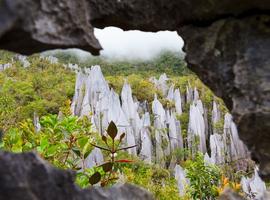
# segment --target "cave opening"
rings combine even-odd
[[[103,48],[99,56],[94,56],[87,52],[79,49],[72,49],[62,50],[58,49],[47,51],[27,57],[2,51],[1,69],[3,76],[2,81],[2,95],[15,101],[15,105],[4,102],[1,109],[11,107],[11,113],[23,113],[16,116],[8,114],[1,121],[4,132],[1,148],[15,152],[26,152],[30,150],[35,150],[47,160],[56,167],[86,170],[102,164],[106,159],[98,147],[93,149],[83,158],[73,159],[81,151],[74,143],[66,157],[62,160],[62,150],[57,150],[56,143],[64,145],[66,140],[70,135],[52,143],[44,139],[51,128],[46,120],[55,121],[55,127],[73,116],[81,119],[86,116],[91,124],[90,128],[98,133],[94,138],[103,135],[111,121],[115,123],[119,133],[123,132],[127,135],[124,144],[133,148],[127,150],[129,155],[136,156],[147,164],[155,164],[164,169],[166,173],[172,173],[175,177],[171,177],[177,184],[173,186],[177,188],[180,196],[185,196],[188,192],[183,187],[183,180],[188,186],[190,177],[188,169],[183,163],[203,161],[205,166],[209,164],[217,166],[225,178],[235,183],[240,182],[248,187],[255,181],[264,189],[265,183],[259,178],[257,168],[251,159],[248,149],[239,138],[237,129],[232,116],[223,101],[217,96],[189,69],[184,59],[185,54],[181,49],[184,44],[177,32],[165,31],[154,33],[135,31],[124,31],[115,27],[108,27],[104,29],[94,29],[94,33]],[[26,130],[21,125],[16,129],[10,128],[17,123],[34,129],[32,134],[39,133],[38,143],[31,143],[32,137],[24,135]],[[25,141],[19,144],[12,144],[12,139],[18,130],[24,134],[20,135]],[[89,184],[83,177],[77,176],[77,183],[84,188]],[[5,92],[12,90],[16,91],[14,96],[8,96]],[[9,85],[9,78],[16,79],[17,84]],[[25,86],[20,90],[16,90],[29,81],[30,87]],[[219,179],[212,180],[221,188]],[[247,176],[255,169],[255,174],[251,177]],[[69,132],[68,127],[62,127],[64,132]],[[152,192],[151,186],[143,185]],[[48,79],[55,84],[51,85],[47,83]],[[19,102],[16,93],[21,96]],[[52,134],[59,134],[55,129]],[[47,154],[52,151],[55,155]],[[78,139],[70,132],[73,138]],[[53,73],[54,78],[48,74]],[[76,162],[80,159],[82,164]],[[12,108],[17,105],[18,109]],[[21,75],[24,79],[20,80]]]

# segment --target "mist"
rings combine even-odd
[[[133,31],[123,31],[122,29],[114,27],[108,27],[104,29],[99,29],[95,28],[94,31],[95,36],[97,37],[103,49],[100,54],[103,58],[113,60],[149,60],[158,55],[163,51],[169,51],[174,52],[179,54],[179,56],[184,56],[182,49],[184,43],[181,37],[175,32],[170,31],[150,32],[144,32],[135,30]],[[75,54],[81,61],[88,59],[93,56],[89,52],[78,49],[71,49],[63,50],[58,49],[44,52],[44,54],[53,54],[59,50],[63,52]]]
[[[122,29],[114,27],[108,27],[104,29],[95,29],[94,32],[95,35],[98,39],[103,49],[101,52],[101,56],[112,59],[126,59],[131,60],[138,59],[147,60],[152,58],[159,54],[162,51],[168,51],[179,52],[179,54],[183,54],[182,49],[183,45],[183,41],[179,35],[175,32],[167,31],[162,31],[154,33],[152,32],[144,32],[135,30],[133,31],[123,31]]]

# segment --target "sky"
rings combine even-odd
[[[162,31],[154,33],[153,32],[131,31],[124,31],[121,29],[114,27],[108,27],[104,29],[94,29],[94,34],[98,39],[103,48],[103,49],[100,53],[101,55],[110,59],[131,60],[147,60],[152,58],[164,50],[168,50],[176,52],[179,52],[179,54],[183,54],[182,49],[183,45],[183,41],[179,35],[175,32],[167,31]],[[66,51],[71,51],[76,54],[82,59],[89,57],[91,54],[85,51],[77,49],[71,49]]]
[[[108,27],[104,29],[95,29],[94,32],[95,35],[98,39],[103,49],[101,52],[101,55],[111,58],[122,59],[146,59],[146,60],[151,58],[159,53],[163,50],[168,50],[175,51],[181,53],[182,51],[183,41],[180,37],[176,32],[166,31],[162,31],[155,33],[150,32],[132,31],[124,31],[121,29],[114,27]]]

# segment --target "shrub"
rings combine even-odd
[[[149,165],[145,164],[141,161],[138,161],[131,166],[127,166],[123,168],[123,171],[126,177],[126,181],[132,183],[139,185],[145,188],[154,194],[155,198],[159,200],[168,200],[166,199],[175,200],[180,200],[180,197],[178,195],[178,191],[176,181],[173,176],[171,176],[168,170],[160,168],[159,166],[153,165]]]
[[[23,152],[32,150],[36,150],[41,156],[57,167],[73,169],[77,169],[78,164],[78,160],[75,155],[77,155],[74,151],[74,149],[78,149],[80,151],[81,159],[85,159],[86,155],[90,153],[92,148],[89,142],[93,140],[93,135],[90,131],[91,124],[84,123],[85,119],[78,119],[77,117],[71,116],[64,117],[62,120],[58,119],[57,115],[48,115],[41,118],[40,122],[43,128],[37,133],[31,120],[29,119],[23,122],[21,122],[18,128],[8,129],[10,130],[5,133],[1,147],[5,150],[8,150],[14,152]]]
[[[34,117],[33,116],[34,111],[39,115],[45,115],[49,113],[56,114],[59,112],[59,108],[65,105],[66,100],[73,98],[75,79],[75,75],[74,73],[64,69],[61,64],[51,64],[43,60],[36,56],[28,58],[32,66],[24,69],[18,61],[14,63],[12,67],[7,69],[1,73],[0,78],[0,126],[5,132],[9,128],[17,125],[25,119]]]
[[[185,162],[186,175],[190,182],[190,187],[189,185],[188,191],[192,198],[193,199],[214,199],[218,196],[218,192],[217,187],[221,178],[221,173],[220,169],[216,166],[211,164],[205,164],[204,162],[204,158],[202,154],[198,153],[195,158],[194,160],[189,160]]]

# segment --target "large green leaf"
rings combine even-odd
[[[40,148],[43,152],[45,149],[46,148],[50,145],[49,144],[48,138],[41,138],[40,143]]]
[[[79,149],[75,147],[73,147],[72,150],[76,155],[80,157],[81,153],[80,154],[80,149]]]
[[[49,146],[47,150],[47,156],[53,156],[57,153],[58,147],[57,145],[51,145],[53,146]]]
[[[80,138],[79,137],[78,142],[80,149],[83,149],[84,147],[87,143],[89,139],[87,136],[84,136]]]

